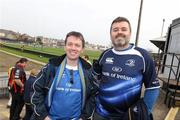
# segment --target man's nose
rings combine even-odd
[[[76,47],[77,46],[73,45],[72,44],[71,49],[76,49]]]
[[[119,29],[118,32],[118,34],[121,34],[122,32],[123,31]]]

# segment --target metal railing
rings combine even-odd
[[[8,84],[8,76],[0,76],[0,98],[4,97],[8,97],[9,96],[9,92],[7,84]]]
[[[159,61],[157,74],[159,75],[160,71],[161,68],[161,72],[164,73],[166,68],[167,69],[169,70],[167,74],[168,74],[167,78],[160,78],[163,82],[164,87],[162,88],[164,89],[166,93],[164,101],[165,105],[166,103],[168,98],[169,98],[168,105],[169,108],[171,104],[172,99],[173,100],[172,105],[175,106],[176,102],[180,100],[180,95],[179,90],[180,92],[180,86],[179,82],[180,78],[180,54],[170,53],[162,53],[164,57],[165,62],[161,63],[163,62]],[[168,58],[169,62],[168,64],[167,60]],[[167,80],[162,80],[165,79]]]

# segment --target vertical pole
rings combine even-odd
[[[141,0],[140,8],[139,13],[138,23],[136,36],[135,45],[136,46],[138,46],[139,33],[140,29],[141,17],[142,12],[143,0]]]
[[[161,33],[161,38],[163,34],[164,25],[165,19],[163,19],[163,23]]]
[[[160,51],[161,51],[159,47],[158,52],[158,54],[159,58],[158,56],[159,62],[157,63],[159,63],[158,67],[158,71],[157,73],[158,75],[161,65],[161,58],[162,60],[161,56],[162,58]],[[163,32],[165,19],[163,19],[163,21],[161,33],[161,38],[163,36]],[[163,50],[162,52],[164,52]]]

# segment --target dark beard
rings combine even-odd
[[[114,49],[119,51],[125,49],[126,47],[127,45],[128,47],[129,42],[128,41],[124,39],[125,40],[121,41],[120,40],[117,42],[112,42],[112,43],[114,47]]]

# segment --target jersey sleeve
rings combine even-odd
[[[20,69],[15,69],[14,74],[14,79],[20,79],[20,75],[21,73]]]
[[[145,52],[143,56],[144,56],[145,62],[145,70],[143,74],[143,79],[146,89],[150,89],[159,88],[160,86],[158,79],[155,77],[157,77],[156,74],[155,66],[154,62],[148,52]]]
[[[135,48],[142,54],[144,61],[144,66],[143,77],[143,81],[146,89],[150,89],[159,88],[160,86],[158,79],[155,77],[157,77],[156,75],[155,64],[150,55],[147,51],[141,48],[137,47]]]

